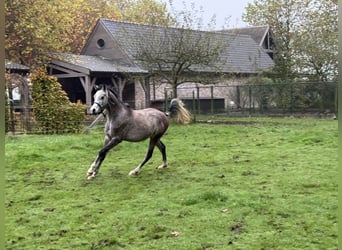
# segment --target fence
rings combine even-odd
[[[265,116],[306,115],[326,117],[337,115],[337,88],[338,84],[335,82],[321,82],[319,83],[306,83],[243,85],[225,86],[213,86],[182,87],[178,88],[178,97],[182,99],[186,106],[194,115],[199,114],[216,114],[232,116],[246,116],[261,115]],[[33,113],[32,108],[25,108],[18,103],[11,107],[7,125],[7,131],[13,133],[37,133],[36,124]],[[165,88],[165,99],[151,102],[152,107],[159,108],[165,111],[172,95],[171,89]],[[85,125],[89,124],[95,117],[85,116]],[[64,121],[72,123],[74,121]]]
[[[337,82],[320,82],[318,83],[260,84],[225,86],[198,86],[194,88],[189,88],[185,87],[177,89],[178,96],[194,114],[227,114],[232,116],[237,115],[251,115],[255,114],[268,115],[275,115],[302,114],[309,113],[313,115],[320,115],[330,113],[337,113]],[[165,97],[168,99],[172,95],[171,90],[167,88],[165,91]]]
[[[9,110],[8,119],[6,125],[6,132],[12,134],[25,134],[36,133],[34,134],[43,133],[71,133],[76,131],[79,123],[79,121],[58,119],[59,120],[49,120],[37,122],[34,116],[34,111],[32,107],[25,108],[20,106],[15,106]],[[94,117],[87,115],[85,110],[84,124],[85,126],[91,123]],[[42,128],[44,127],[49,127],[50,129]]]

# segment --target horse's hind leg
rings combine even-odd
[[[164,144],[159,140],[156,145],[160,151],[162,155],[163,163],[163,164],[158,167],[158,169],[162,169],[167,167],[167,161],[166,152],[166,148]]]
[[[129,172],[129,175],[137,175],[140,171],[141,169],[148,160],[152,157],[154,148],[157,142],[155,138],[151,138],[149,143],[149,147],[144,159],[136,168]]]

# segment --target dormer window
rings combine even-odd
[[[103,48],[105,45],[105,41],[103,39],[99,39],[98,38],[97,43],[98,48]]]

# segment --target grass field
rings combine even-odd
[[[124,142],[109,153],[95,179],[87,181],[86,172],[102,145],[103,135],[101,128],[97,128],[87,135],[33,135],[7,136],[5,141],[6,153],[6,249],[157,249],[201,250],[212,249],[337,249],[337,121],[329,120],[282,118],[243,118],[237,119],[226,119],[225,124],[213,119],[210,124],[172,125],[163,139],[167,149],[169,168],[162,170],[155,169],[162,161],[158,149],[151,160],[136,178],[127,175],[142,160],[147,148],[147,142],[135,143]]]

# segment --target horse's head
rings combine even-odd
[[[94,100],[93,104],[90,108],[90,112],[93,114],[99,114],[103,112],[107,107],[109,102],[108,99],[108,93],[105,86],[101,86],[103,87],[97,89],[96,93],[94,95]]]

